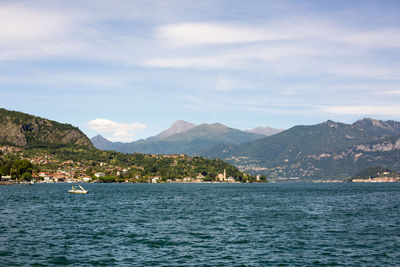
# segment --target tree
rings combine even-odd
[[[16,160],[13,165],[11,171],[11,175],[15,177],[16,178],[22,178],[22,176],[24,173],[28,173],[32,174],[33,170],[33,166],[32,163],[27,160]]]
[[[31,181],[32,179],[32,174],[28,172],[24,172],[26,173],[23,173],[21,179],[25,181]]]

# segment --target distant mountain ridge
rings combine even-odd
[[[90,139],[93,144],[96,144],[95,147],[102,150],[112,150],[113,144],[113,142],[112,142],[100,135],[97,135]]]
[[[309,180],[335,178],[347,179],[369,166],[377,165],[400,170],[400,123],[396,121],[382,121],[369,118],[365,118],[357,121],[352,124],[339,123],[330,120],[316,125],[299,125],[269,136],[237,130],[218,123],[212,124],[201,124],[182,132],[170,135],[157,141],[154,137],[131,143],[121,143],[103,142],[106,148],[128,153],[136,152],[156,154],[178,154],[199,155],[210,158],[219,158],[235,165],[242,170],[251,172],[255,174],[265,174],[270,178],[281,178]]]
[[[284,131],[283,129],[278,129],[272,128],[268,126],[264,127],[257,127],[253,129],[250,130],[246,130],[246,132],[252,133],[259,134],[267,136],[270,136],[278,133]]]
[[[126,153],[135,153],[133,152],[156,154],[176,154],[199,155],[201,152],[211,148],[216,145],[223,144],[239,144],[256,140],[264,137],[264,135],[254,134],[231,128],[219,123],[209,124],[204,124],[196,125],[192,123],[183,121],[177,121],[168,129],[153,137],[129,143],[115,142],[111,142],[102,137],[97,136],[91,139],[95,147],[106,150],[113,150]]]
[[[175,122],[174,122],[172,126],[171,127],[155,136],[155,139],[162,139],[178,133],[184,132],[193,128],[197,125],[183,120],[179,120]]]
[[[339,123],[330,120],[316,125],[300,125],[267,137],[231,128],[219,123],[196,125],[181,121],[171,127],[162,138],[153,137],[131,143],[112,142],[99,135],[92,138],[92,142],[106,150],[115,150],[128,153],[137,152],[153,154],[178,154],[199,155],[211,158],[219,158],[235,165],[243,171],[247,171],[256,174],[266,174],[269,179],[279,179],[322,180],[338,178],[343,180],[352,177],[368,167],[379,166],[400,172],[400,122],[391,120],[385,121],[366,118],[357,121],[352,124]],[[0,108],[0,145],[12,145],[29,148],[77,148],[86,151],[93,149],[92,143],[77,127],[15,111],[11,111]]]
[[[46,147],[69,146],[74,145],[89,148],[94,148],[88,137],[77,128],[69,124],[64,124],[54,121],[16,111],[12,111],[0,108],[0,143],[26,147]]]
[[[257,173],[263,173],[273,177],[300,177],[304,178],[333,177],[348,177],[368,166],[373,162],[380,163],[377,165],[388,167],[398,167],[400,160],[400,142],[398,143],[400,135],[400,123],[395,121],[383,121],[367,118],[351,124],[338,123],[330,120],[316,125],[304,126],[296,126],[280,133],[245,144],[233,145],[222,145],[206,151],[201,155],[213,158],[220,158],[234,164],[239,167]]]

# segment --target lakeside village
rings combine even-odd
[[[55,153],[50,150],[26,150],[22,148],[11,146],[0,146],[0,185],[43,183],[171,183],[233,183],[254,182],[258,183],[273,182],[297,182],[301,180],[297,177],[271,177],[267,179],[266,175],[252,176],[222,161],[212,161],[198,157],[188,157],[184,155],[149,155],[142,154],[118,155],[126,158],[119,159],[111,158],[113,152],[108,152],[96,150],[96,153],[77,154],[71,159],[70,154],[62,156],[62,152]],[[350,179],[326,179],[310,180],[310,182],[400,182],[400,174],[385,170],[374,170],[377,168],[369,168],[369,172],[359,177],[356,176]]]
[[[0,146],[0,155],[15,157],[26,163],[24,167],[14,167],[9,166],[9,174],[5,175],[0,172],[0,184],[9,184],[50,183],[108,183],[112,182],[125,183],[200,183],[208,182],[221,183],[230,183],[249,182],[249,180],[237,181],[234,177],[227,176],[227,172],[225,169],[219,173],[212,179],[205,176],[205,173],[198,173],[195,177],[169,178],[159,176],[143,175],[145,168],[142,166],[137,166],[123,167],[105,162],[101,162],[90,160],[84,162],[69,160],[62,161],[51,155],[44,153],[36,153],[32,155],[20,148],[11,146]],[[145,155],[152,158],[171,160],[169,159],[182,160],[190,160],[190,157],[183,155]],[[268,182],[263,177],[257,176],[252,182]],[[19,170],[20,174],[16,174]]]

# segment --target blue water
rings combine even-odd
[[[52,266],[56,265],[87,266],[276,266],[330,266],[334,265],[371,266],[400,265],[400,183],[362,184],[342,184],[89,184],[84,186],[91,191],[87,195],[67,194],[70,185],[63,184],[24,186],[0,186],[0,266]]]

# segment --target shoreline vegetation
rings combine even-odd
[[[241,171],[228,163],[218,159],[212,160],[199,157],[191,157],[184,155],[170,155],[126,154],[113,151],[104,151],[75,146],[61,146],[57,148],[25,148],[7,145],[0,146],[0,185],[29,184],[31,181],[35,183],[232,183],[301,182],[324,183],[353,182],[359,183],[400,182],[400,175],[392,170],[380,167],[370,167],[351,178],[331,179],[304,180],[297,178],[291,178],[281,177],[277,179],[269,179],[264,175],[254,176]]]
[[[89,182],[114,183],[192,183],[215,182],[227,183],[280,182],[397,182],[400,178],[397,161],[400,144],[399,135],[400,123],[393,121],[380,121],[366,118],[349,125],[329,121],[317,125],[305,126],[297,126],[271,137],[263,138],[261,143],[253,143],[252,148],[242,156],[235,156],[229,159],[225,153],[231,151],[231,147],[220,155],[198,154],[203,156],[189,156],[179,153],[175,149],[176,154],[145,154],[137,153],[129,154],[113,151],[96,149],[88,138],[78,127],[15,111],[0,109],[0,123],[2,127],[0,134],[0,182],[8,184],[14,182],[76,183]],[[325,151],[338,151],[350,146],[352,148],[336,156]],[[259,162],[273,164],[267,168],[256,167]],[[248,155],[258,155],[256,161],[250,159]],[[344,133],[355,138],[343,138]],[[373,163],[384,167],[370,167]],[[263,153],[256,153],[261,146]],[[355,170],[362,171],[354,176]],[[341,142],[330,142],[337,139]],[[343,155],[349,155],[346,160]],[[251,165],[256,168],[247,168]],[[243,165],[242,159],[247,163]]]
[[[3,144],[0,148],[0,180],[2,184],[27,183],[31,181],[43,183],[168,183],[228,183],[267,182],[266,176],[254,176],[241,171],[235,167],[219,159],[212,160],[199,157],[189,157],[185,155],[168,155],[126,154],[113,151],[104,151],[76,146],[62,146],[55,148],[25,148]]]
[[[399,182],[400,176],[397,172],[381,167],[370,167],[351,178],[343,179],[328,179],[304,180],[297,178],[291,178],[281,177],[277,179],[270,179],[263,175],[254,176],[241,171],[237,168],[219,159],[212,160],[199,157],[191,157],[184,155],[154,155],[137,153],[133,154],[126,154],[113,151],[104,151],[75,146],[61,146],[57,148],[28,148],[6,145],[0,146],[0,185],[6,185],[38,183],[231,183],[302,182],[323,183],[354,182],[358,183]]]

